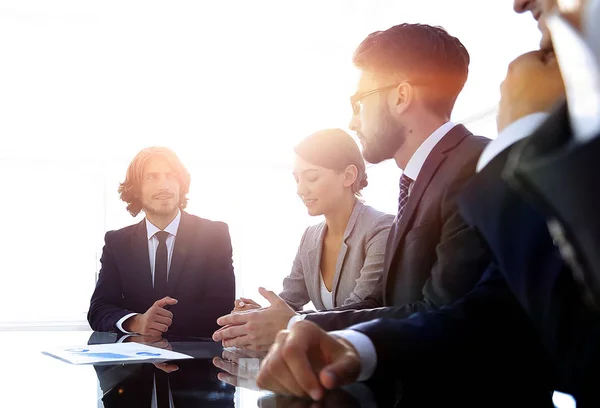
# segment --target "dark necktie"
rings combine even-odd
[[[400,188],[398,208],[397,221],[399,222],[401,218],[409,198],[409,188],[413,181],[410,177],[406,176],[403,172],[400,179]]]
[[[157,249],[155,258],[154,281],[154,285],[155,299],[157,300],[167,296],[167,278],[168,256],[166,240],[170,233],[164,231],[160,231],[155,234],[159,242]]]
[[[156,369],[155,372],[156,396],[157,396],[157,408],[170,408],[169,393],[169,375],[162,370]]]

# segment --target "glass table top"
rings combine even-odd
[[[4,355],[4,371],[0,385],[0,407],[92,407],[96,408],[111,407],[177,408],[188,407],[292,407],[296,408],[325,406],[342,407],[379,406],[371,398],[367,387],[357,384],[353,393],[342,390],[330,393],[325,400],[317,403],[309,400],[275,395],[256,386],[255,379],[263,355],[234,349],[223,349],[219,343],[191,338],[170,338],[150,345],[164,347],[193,356],[193,360],[180,360],[164,363],[146,363],[102,365],[74,365],[41,353],[50,350],[114,342],[118,340],[116,334],[79,331],[8,331],[0,333],[0,346]],[[166,374],[168,378],[169,396],[167,400],[159,398],[162,380]]]
[[[205,407],[274,407],[306,408],[327,407],[404,407],[408,405],[402,401],[401,387],[396,384],[375,385],[355,384],[327,393],[323,401],[315,402],[310,400],[276,395],[258,388],[255,381],[263,354],[233,349],[223,349],[219,343],[193,338],[146,339],[139,337],[119,338],[113,333],[96,333],[89,331],[0,331],[0,345],[4,359],[3,372],[0,376],[0,407],[57,407],[98,408],[121,407],[160,408]],[[74,365],[41,353],[44,351],[97,344],[113,343],[119,341],[148,342],[154,346],[190,355],[193,359],[148,363],[100,365]],[[478,406],[494,406],[495,395],[489,395]],[[530,406],[554,406],[546,400]],[[515,396],[511,406],[519,406],[519,397]],[[433,406],[430,404],[416,404],[420,406]],[[450,406],[443,403],[434,406]],[[566,403],[560,408],[572,406]]]

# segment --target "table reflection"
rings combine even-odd
[[[105,408],[129,407],[152,408],[212,407],[216,408],[235,407],[235,387],[218,379],[217,375],[219,371],[212,363],[212,357],[220,354],[222,349],[218,344],[189,338],[168,338],[137,336],[123,336],[118,338],[102,333],[93,333],[88,343],[92,344],[116,342],[135,342],[191,355],[196,357],[192,360],[179,360],[171,362],[158,361],[153,363],[106,365],[94,365],[102,394],[101,401]]]
[[[362,407],[395,407],[399,401],[396,391],[396,387],[385,387],[386,392],[377,391],[372,387],[361,383],[357,383],[335,390],[329,391],[321,401],[316,402],[311,400],[289,396],[284,396],[267,393],[260,397],[257,405],[262,408],[290,407],[294,408],[341,407],[357,408]],[[213,365],[224,371],[218,374],[219,379],[233,386],[247,388],[253,390],[260,391],[256,384],[256,380],[262,359],[266,356],[266,352],[258,352],[236,348],[227,348],[222,350],[222,356],[213,358]],[[379,395],[378,399],[375,398],[375,391]]]
[[[214,357],[213,362],[214,366],[222,370],[218,375],[218,379],[236,387],[241,387],[257,391],[260,391],[256,384],[256,378],[258,374],[261,360],[265,357],[266,353],[234,348],[223,349],[221,357]]]
[[[155,407],[159,408],[206,407],[222,408],[235,406],[234,401],[235,387],[220,381],[217,377],[216,369],[209,360],[183,360],[178,362],[178,369],[168,373],[151,364],[129,364],[118,366],[95,366],[100,386],[103,393],[102,401],[105,408],[128,407],[138,407],[142,408]]]
[[[484,387],[475,387],[469,382],[461,382],[461,376],[436,375],[429,378],[413,378],[403,385],[391,372],[389,379],[381,378],[363,383],[357,383],[327,392],[323,400],[316,402],[309,399],[277,395],[263,391],[257,402],[259,408],[274,408],[278,407],[293,408],[342,407],[379,408],[444,407],[456,405],[464,407],[504,407],[521,406],[531,408],[553,408],[551,393],[524,393],[527,387],[513,390],[504,386],[511,381],[500,382]],[[222,351],[221,356],[213,358],[213,365],[223,371],[217,375],[219,379],[233,386],[260,391],[256,384],[260,363],[266,354],[237,348],[227,348]]]

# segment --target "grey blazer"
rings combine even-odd
[[[380,212],[364,204],[357,200],[348,222],[338,257],[332,288],[333,303],[334,307],[350,305],[361,301],[370,295],[383,298],[382,276],[386,243],[394,216]],[[289,276],[284,279],[283,290],[280,295],[294,310],[301,310],[310,300],[318,310],[326,309],[321,300],[320,287],[320,263],[323,240],[326,230],[326,224],[324,220],[322,223],[308,227],[303,236]]]

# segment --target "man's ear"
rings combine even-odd
[[[392,100],[392,105],[391,109],[395,114],[400,114],[406,111],[412,103],[414,98],[414,88],[410,83],[405,81],[401,83],[394,89],[390,92]]]

